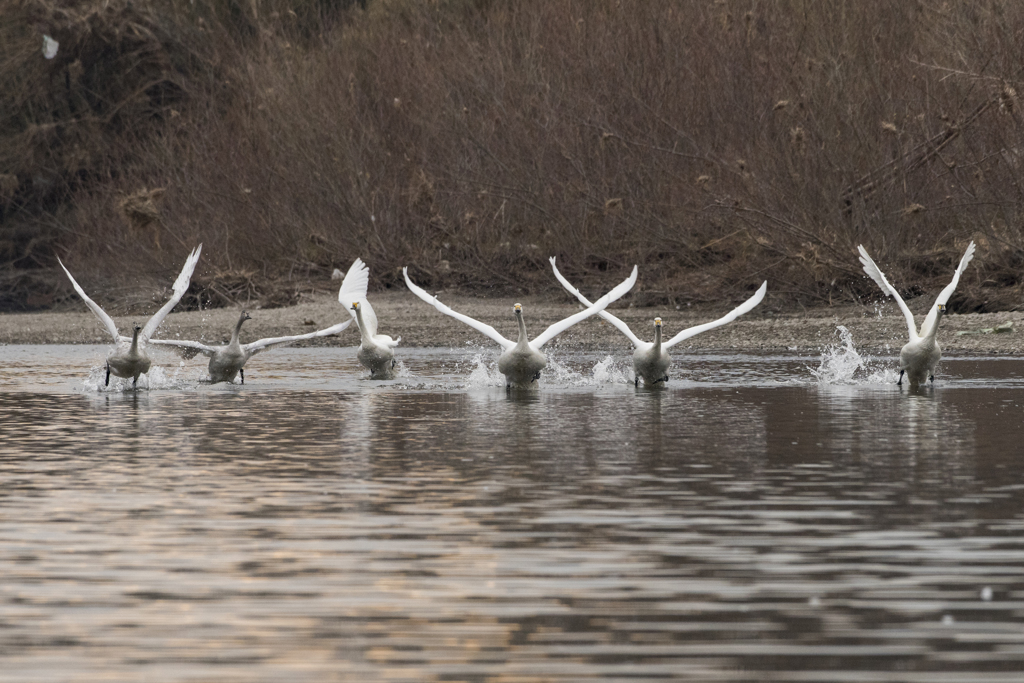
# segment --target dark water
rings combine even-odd
[[[540,392],[507,396],[493,370],[473,360],[474,352],[405,350],[403,376],[388,384],[362,380],[351,349],[280,350],[252,359],[245,386],[200,385],[201,362],[155,372],[148,391],[98,391],[100,347],[0,347],[0,594],[0,681],[533,681],[634,680],[753,681],[1024,681],[1024,362],[1010,359],[947,360],[935,388],[913,393],[893,387],[891,369],[882,361],[849,370],[849,354],[821,358],[730,356],[679,357],[667,391],[634,390],[623,352],[614,360],[568,357],[554,363]]]

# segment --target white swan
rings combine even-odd
[[[666,342],[662,342],[662,321],[660,317],[654,318],[655,336],[653,343],[640,340],[623,321],[606,311],[600,311],[599,315],[622,332],[634,345],[633,363],[635,373],[634,384],[637,386],[641,377],[648,386],[663,382],[667,382],[669,378],[667,372],[671,362],[667,349],[693,336],[728,323],[751,310],[761,302],[766,294],[767,281],[745,302],[718,320],[689,328],[680,332]],[[559,282],[582,303],[589,306],[590,302],[560,274],[555,264],[555,257],[550,257],[550,263]]]
[[[154,332],[188,289],[191,277],[201,252],[201,243],[188,257],[180,273],[174,283],[172,297],[150,319],[144,327],[134,325],[132,338],[119,335],[116,325],[112,319],[101,307],[88,297],[58,257],[60,265],[69,278],[75,290],[104,325],[113,338],[116,348],[107,356],[105,385],[109,385],[110,374],[123,378],[133,377],[133,386],[137,386],[138,377],[148,372],[151,362],[145,350],[145,346]],[[123,347],[130,342],[128,348]]]
[[[518,343],[502,337],[493,327],[454,311],[416,285],[408,278],[407,267],[402,270],[407,285],[414,294],[440,311],[472,327],[497,342],[504,349],[498,360],[498,369],[506,377],[506,387],[528,387],[540,377],[540,372],[546,365],[546,358],[540,351],[544,344],[560,333],[584,319],[601,311],[612,302],[622,297],[635,284],[638,267],[634,266],[631,276],[585,310],[552,325],[531,341],[526,331],[521,304],[514,304],[514,312],[519,328]]]
[[[338,299],[356,321],[361,335],[361,342],[357,355],[359,362],[371,372],[371,379],[392,379],[395,365],[394,348],[401,342],[401,337],[394,339],[387,335],[377,334],[377,319],[373,309],[366,297],[369,277],[368,268],[358,257],[350,268],[343,281],[339,291]]]
[[[909,341],[900,351],[900,373],[897,385],[901,385],[905,372],[912,387],[921,385],[927,380],[934,380],[933,374],[935,366],[941,358],[941,349],[936,339],[938,327],[942,316],[946,311],[945,305],[955,289],[962,273],[973,257],[976,245],[971,241],[955,272],[951,283],[942,290],[924,321],[918,334],[913,314],[895,288],[890,284],[861,244],[858,249],[865,272],[875,281],[886,295],[893,297],[905,316],[908,325]]]
[[[151,340],[152,344],[173,346],[179,348],[185,357],[190,358],[199,352],[209,357],[209,370],[211,383],[232,382],[237,374],[244,385],[244,365],[253,355],[269,349],[307,339],[338,334],[351,324],[351,320],[314,332],[298,335],[263,339],[246,344],[239,344],[239,334],[243,323],[252,318],[243,309],[234,329],[229,343],[225,345],[211,346],[194,341],[180,340]]]

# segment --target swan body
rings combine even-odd
[[[918,331],[913,314],[897,291],[888,281],[862,245],[858,246],[861,262],[865,271],[879,286],[886,295],[893,297],[903,313],[908,325],[909,342],[902,347],[900,354],[900,372],[897,384],[901,385],[905,373],[912,388],[934,380],[934,369],[941,357],[941,348],[936,339],[939,323],[946,310],[946,304],[954,291],[964,270],[974,256],[975,244],[971,241],[962,257],[951,282],[942,290]]]
[[[368,269],[362,260],[357,258],[350,268],[343,281],[338,295],[339,301],[345,307],[356,322],[360,331],[361,341],[357,354],[358,362],[369,370],[371,379],[393,379],[396,362],[394,358],[394,348],[401,342],[401,337],[394,339],[388,335],[377,334],[377,319],[372,307],[366,297],[369,277]]]
[[[642,342],[642,346],[635,346],[633,357],[634,370],[635,374],[634,384],[638,386],[639,378],[643,378],[646,387],[661,382],[668,382],[669,377],[667,372],[671,362],[671,358],[662,340],[662,319],[658,317],[654,320],[655,338],[653,343]]]
[[[528,338],[521,303],[514,304],[514,312],[519,330],[518,341],[514,342],[505,338],[492,327],[451,309],[413,283],[408,276],[407,267],[403,269],[406,284],[414,294],[440,311],[472,327],[498,343],[503,349],[498,361],[498,369],[505,376],[507,389],[531,387],[539,379],[541,370],[546,366],[546,358],[540,350],[548,341],[575,324],[605,309],[609,304],[623,296],[635,284],[638,269],[635,265],[630,277],[586,309],[552,325],[532,340]]]
[[[518,340],[514,346],[505,350],[500,356],[498,362],[498,369],[506,378],[507,385],[521,387],[526,386],[539,379],[541,371],[546,367],[546,357],[531,345],[526,331],[521,304],[517,303],[514,306],[514,315],[516,319],[519,331]]]
[[[106,360],[106,372],[105,385],[109,386],[109,378],[111,374],[123,378],[131,377],[133,381],[133,386],[137,386],[137,380],[140,375],[148,373],[151,366],[151,361],[144,350],[140,349],[139,342],[139,337],[142,327],[136,324],[133,327],[133,334],[130,347],[126,350],[113,353]]]
[[[202,248],[201,243],[187,258],[183,267],[172,287],[172,296],[150,319],[143,328],[134,324],[132,338],[120,335],[112,318],[88,296],[59,259],[58,261],[78,294],[103,324],[114,340],[115,348],[106,358],[106,374],[105,385],[109,386],[110,374],[123,378],[132,378],[136,388],[139,375],[148,373],[151,366],[151,361],[146,352],[146,346],[158,327],[188,289],[191,277],[199,258]]]
[[[211,383],[233,382],[236,376],[240,376],[242,385],[244,382],[244,366],[251,357],[263,351],[307,339],[338,334],[351,324],[351,320],[334,326],[306,334],[263,339],[243,345],[239,342],[240,331],[243,323],[252,317],[243,309],[236,324],[229,342],[225,345],[209,346],[196,341],[178,340],[152,340],[152,344],[172,346],[177,347],[183,355],[190,358],[200,352],[210,358],[208,367]]]
[[[641,377],[646,386],[652,386],[660,382],[666,382],[670,379],[667,373],[671,360],[668,349],[685,340],[701,333],[729,323],[756,307],[763,299],[766,293],[767,285],[766,280],[755,293],[742,304],[717,320],[683,330],[667,341],[663,341],[661,317],[655,319],[654,323],[655,333],[653,342],[647,342],[638,338],[622,320],[605,310],[601,311],[597,314],[614,326],[628,338],[634,346],[633,361],[635,376],[634,382],[637,386]],[[551,256],[549,260],[558,281],[584,305],[590,305],[589,301],[561,275],[555,264],[555,258]]]

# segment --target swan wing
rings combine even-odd
[[[246,344],[242,345],[243,351],[251,355],[279,346],[317,337],[328,336],[337,334],[346,329],[352,324],[352,319],[328,328],[305,334],[262,339]]]
[[[176,347],[180,354],[189,359],[200,353],[208,357],[213,357],[220,347],[213,347],[195,341],[181,340],[159,340],[153,339],[148,342],[154,345],[163,345]]]
[[[750,298],[721,318],[711,322],[688,328],[678,333],[666,342],[662,343],[664,348],[669,348],[684,340],[733,321],[738,317],[750,311],[762,301],[766,293],[767,281],[764,281],[759,289]]]
[[[362,312],[363,322],[370,337],[373,338],[377,336],[377,318],[373,309],[368,300],[363,299],[360,305]]]
[[[406,266],[403,273],[407,286],[415,295],[441,312],[475,329],[496,342],[505,350],[513,348],[516,344],[500,335],[493,327],[462,314],[456,312],[442,303],[412,282],[408,276]]]
[[[639,269],[635,265],[630,276],[604,296],[586,309],[552,325],[530,342],[531,349],[538,350],[555,336],[584,319],[601,311],[609,304],[619,299],[631,289],[636,281]]]
[[[190,253],[179,275],[173,285],[173,293],[169,300],[147,322],[140,335],[141,340],[148,341],[158,327],[188,289],[190,283],[190,279],[198,261],[202,248],[201,244]]]
[[[123,339],[118,333],[116,325],[111,317],[97,304],[90,298],[89,298],[58,257],[58,261],[64,271],[67,275],[76,291],[86,304],[100,320],[112,336],[115,343],[117,343]]]
[[[614,326],[620,331],[632,342],[635,347],[639,348],[642,343],[623,321],[605,310],[601,310],[598,314],[605,320]],[[550,257],[549,261],[556,277],[566,290],[575,296],[582,303],[588,307],[594,305],[586,298],[564,278],[555,265],[556,257]]]
[[[890,285],[884,275],[871,258],[864,247],[861,245],[857,247],[860,254],[860,260],[866,273],[874,280],[886,295],[893,297],[905,316],[908,326],[909,336],[912,341],[917,340],[918,336],[914,317],[904,301],[895,288]]]
[[[973,259],[975,251],[975,243],[971,241],[956,270],[952,280],[940,293],[936,300],[935,305],[930,310],[921,327],[921,337],[928,337],[936,323],[938,313],[937,306],[946,304],[958,285],[959,280],[968,263]]]
[[[392,349],[397,347],[401,341],[401,337],[394,339],[388,335],[375,335],[372,340],[379,345]]]
[[[351,309],[352,303],[359,301],[362,307],[366,299],[369,277],[369,269],[361,259],[357,258],[353,263],[344,278],[340,288],[338,297],[339,301],[354,319],[356,314]]]

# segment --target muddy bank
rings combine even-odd
[[[770,301],[733,323],[685,341],[676,352],[816,352],[838,341],[837,326],[841,324],[851,331],[858,350],[895,354],[906,339],[906,322],[892,303],[881,307],[881,317],[874,307],[817,308],[798,313],[774,311]],[[491,346],[491,342],[478,332],[434,310],[407,292],[374,293],[371,299],[380,322],[380,333],[402,337],[402,346]],[[939,338],[946,354],[1024,354],[1024,312],[948,315],[942,320]],[[62,312],[9,314],[0,315],[0,344],[57,344],[106,343],[110,340],[100,322],[82,305],[80,310],[72,308]],[[524,306],[528,329],[536,335],[548,325],[580,309],[577,303],[556,296],[508,298],[484,298],[445,293],[438,297],[454,309],[494,326],[499,332],[513,339],[517,336],[511,307],[518,299]],[[251,311],[252,318],[243,329],[243,341],[307,332],[340,322],[347,315],[332,295],[316,295],[293,307]],[[191,339],[217,343],[228,340],[239,309],[216,309],[171,314],[158,331],[157,338]],[[728,312],[729,306],[672,309],[656,308],[610,308],[642,338],[650,338],[653,317],[662,316],[668,337],[684,328],[712,320]],[[595,316],[559,336],[548,346],[591,350],[628,351],[630,343],[615,329]],[[358,344],[358,334],[354,325],[337,337],[318,339],[305,345],[351,346]],[[934,299],[921,298],[909,303],[918,318]],[[127,330],[133,321],[145,323],[145,317],[114,316],[121,329]],[[1014,323],[1010,333],[979,333],[1007,322]]]

